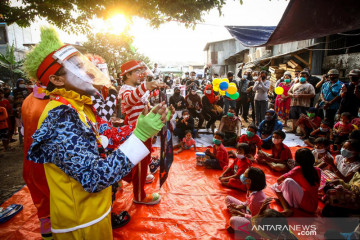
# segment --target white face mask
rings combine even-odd
[[[317,153],[321,154],[325,152],[327,150],[323,149],[315,149]]]
[[[244,154],[237,154],[237,158],[242,159],[245,157]]]
[[[258,79],[258,76],[254,76],[253,79],[256,80]]]
[[[272,142],[275,144],[277,144],[281,143],[281,139],[278,139],[272,138]]]
[[[211,90],[206,90],[206,94],[211,94]]]
[[[26,88],[25,84],[19,84],[19,88]]]

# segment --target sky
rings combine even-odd
[[[242,6],[238,0],[228,0],[222,9],[223,16],[219,16],[219,12],[215,9],[203,15],[204,20],[204,24],[198,24],[194,29],[185,27],[184,24],[173,22],[163,24],[157,29],[150,27],[145,19],[135,18],[133,24],[130,28],[130,32],[134,37],[134,46],[143,54],[149,57],[153,62],[157,62],[162,65],[197,64],[205,64],[205,53],[203,50],[207,42],[217,41],[232,38],[228,31],[223,26],[228,25],[255,26],[276,26],[280,20],[289,2],[284,0],[243,0]],[[82,42],[86,41],[86,36],[82,35],[70,35],[60,30],[60,38],[65,42],[69,43]],[[39,25],[46,23],[45,21],[39,21],[34,28],[35,35],[39,35]],[[37,42],[40,37],[36,36]]]

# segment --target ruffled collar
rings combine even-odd
[[[71,90],[67,90],[63,88],[57,89],[59,88],[57,88],[50,92],[48,91],[46,91],[46,95],[57,95],[65,98],[69,100],[75,101],[79,104],[81,104],[92,105],[92,101],[90,97],[84,95],[80,95],[80,94],[76,92]]]

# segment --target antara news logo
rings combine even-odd
[[[251,226],[251,231],[256,231],[256,232],[260,231],[267,232],[279,232],[290,231],[300,236],[316,236],[317,234],[317,230],[316,225],[307,225],[297,224],[293,225],[289,224],[290,225],[257,225]],[[247,233],[245,234],[249,234],[249,224],[251,223],[247,223],[238,227],[238,230]]]

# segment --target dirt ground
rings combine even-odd
[[[1,143],[0,146],[0,204],[2,203],[23,186],[25,183],[22,176],[23,164],[23,147],[19,145],[19,141],[10,144],[11,148],[13,149],[6,153]],[[18,135],[14,135],[13,138],[18,140]]]

